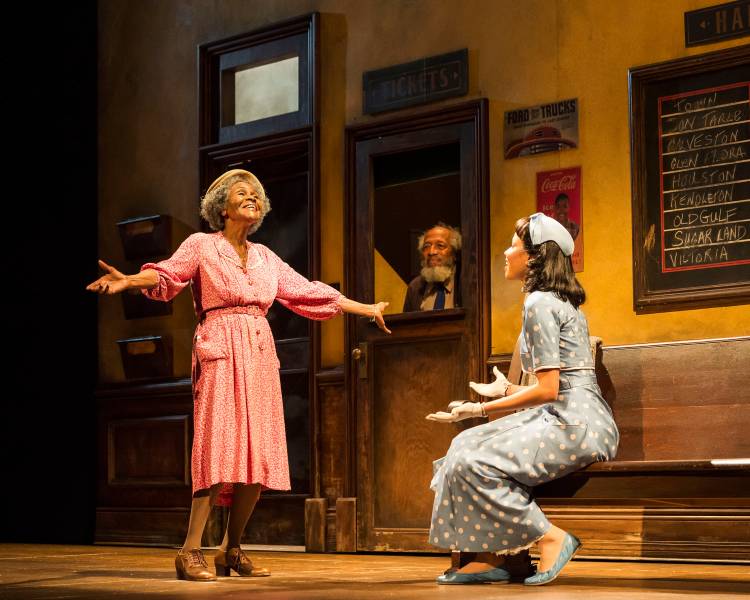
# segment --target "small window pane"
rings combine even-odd
[[[255,121],[261,119],[299,111],[299,57],[294,57],[262,65],[235,71],[235,124]]]

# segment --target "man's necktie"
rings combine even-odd
[[[434,285],[436,292],[434,305],[432,310],[437,310],[444,309],[445,305],[445,287],[443,283],[435,283]]]

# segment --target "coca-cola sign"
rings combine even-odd
[[[577,186],[577,174],[568,174],[557,177],[553,176],[546,177],[541,184],[541,192],[569,191],[575,189]]]
[[[542,212],[563,224],[574,239],[574,252],[572,259],[574,269],[577,273],[583,270],[583,231],[581,185],[581,167],[575,167],[537,173],[537,211]]]

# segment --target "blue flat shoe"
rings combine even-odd
[[[484,571],[475,573],[463,573],[455,571],[449,574],[444,574],[437,577],[435,581],[439,584],[461,585],[459,584],[497,584],[508,583],[510,579],[510,574],[504,569],[498,567]]]
[[[562,548],[552,568],[543,572],[538,572],[534,575],[529,577],[524,580],[524,585],[543,585],[551,582],[556,579],[564,567],[573,557],[582,546],[580,540],[572,534],[567,533],[563,543]]]

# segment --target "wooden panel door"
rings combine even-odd
[[[365,318],[349,318],[346,339],[353,355],[348,367],[354,446],[349,460],[355,466],[358,550],[367,551],[431,551],[427,538],[433,495],[429,488],[433,461],[444,455],[458,427],[425,421],[426,414],[445,408],[449,401],[468,397],[468,380],[481,378],[488,353],[487,199],[486,102],[481,100],[417,116],[348,129],[347,134],[348,164],[348,295],[364,302],[376,301],[375,265],[380,249],[385,253],[393,240],[382,235],[408,237],[404,222],[425,209],[424,203],[455,201],[463,242],[457,276],[462,294],[459,308],[390,314],[385,317],[394,334],[386,336]],[[408,186],[410,192],[403,201],[412,206],[389,205],[385,215],[376,204],[394,196],[377,192],[389,185]],[[435,177],[444,178],[447,200],[433,199]],[[455,164],[435,171],[434,166],[448,156],[456,156]],[[442,218],[441,213],[425,219],[423,230]],[[400,241],[411,249],[413,238]],[[389,222],[374,223],[376,216]]]

